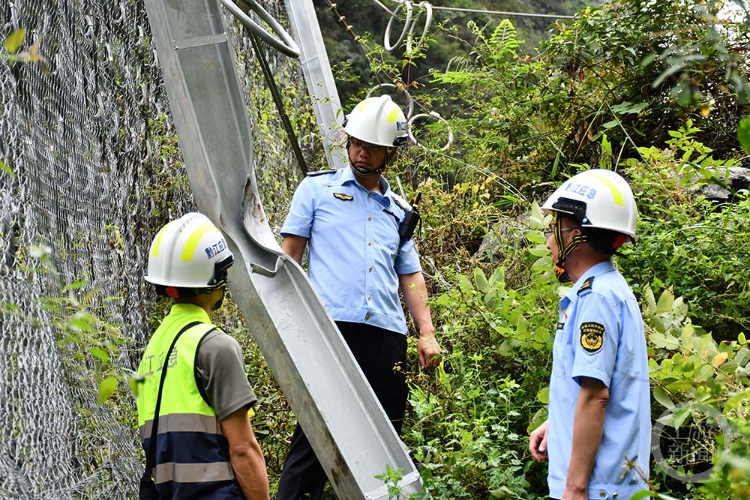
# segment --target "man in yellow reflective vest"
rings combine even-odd
[[[142,443],[152,469],[153,480],[160,499],[235,499],[268,500],[269,494],[268,481],[263,454],[253,432],[248,413],[256,399],[245,371],[242,352],[237,341],[211,324],[211,312],[220,306],[224,296],[228,269],[233,264],[233,256],[219,230],[201,213],[189,213],[163,227],[151,244],[146,281],[155,284],[158,294],[171,297],[175,303],[150,340],[137,371],[144,377],[137,400],[137,406]],[[152,442],[154,418],[158,420],[156,439]]]

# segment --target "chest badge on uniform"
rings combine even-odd
[[[351,201],[355,198],[354,197],[343,193],[333,193],[334,197],[343,201]]]
[[[600,351],[603,345],[603,341],[605,330],[604,325],[594,322],[586,322],[581,324],[581,335],[580,340],[581,346],[588,354],[594,354]]]

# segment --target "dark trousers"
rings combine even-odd
[[[373,390],[395,428],[400,433],[408,395],[408,389],[405,378],[407,341],[405,335],[364,324],[337,322],[338,327]],[[279,484],[277,500],[320,499],[327,481],[327,477],[301,427],[298,423],[292,437],[290,450],[285,460]]]

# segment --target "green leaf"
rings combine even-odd
[[[539,343],[546,343],[550,338],[550,334],[548,329],[540,326],[534,332],[534,340]]]
[[[670,287],[662,293],[657,304],[655,313],[658,314],[668,313],[672,311],[673,306],[675,297],[673,292],[672,287]]]
[[[538,245],[542,245],[546,244],[546,240],[541,230],[534,230],[526,233],[526,237],[529,242],[534,243]]]
[[[657,54],[653,53],[644,57],[640,63],[642,67],[646,67],[653,63],[653,61],[657,58]],[[639,500],[634,498],[630,500]]]
[[[672,409],[675,406],[671,399],[665,390],[660,386],[656,386],[653,390],[653,395],[656,400],[663,406],[668,409]]]
[[[670,350],[675,350],[679,348],[679,340],[675,337],[671,335],[667,334],[657,333],[653,333],[650,337],[650,341],[657,347]]]
[[[528,339],[529,335],[528,321],[522,316],[519,316],[516,326],[516,339],[523,340]]]
[[[643,490],[638,492],[629,499],[632,500],[640,500],[644,498],[653,497],[657,495],[659,495],[658,494],[649,490]]]
[[[458,279],[459,288],[463,291],[467,292],[469,291],[473,291],[473,286],[466,276],[463,275],[459,273],[457,277]]]
[[[63,287],[63,291],[74,290],[79,289],[86,285],[86,281],[76,281]]]
[[[497,350],[498,354],[504,357],[509,357],[513,355],[512,343],[508,339],[504,339],[498,347]]]
[[[547,420],[547,411],[546,406],[538,410],[534,415],[531,420],[531,421],[527,427],[527,431],[529,434],[532,432]]]
[[[26,32],[25,28],[19,28],[10,34],[7,38],[4,43],[4,47],[9,53],[14,54],[17,52],[24,40]]]
[[[497,290],[492,288],[484,295],[484,301],[485,305],[489,311],[493,311],[499,302]]]
[[[107,351],[103,349],[98,347],[95,347],[91,349],[90,353],[97,358],[105,362],[109,361],[110,360],[110,356],[108,352]]]
[[[549,270],[553,267],[553,263],[551,255],[547,255],[536,260],[532,266],[533,271],[542,271]]]
[[[741,145],[746,151],[750,153],[750,118],[746,118],[740,121],[737,133],[737,137]]]
[[[667,389],[671,392],[684,392],[689,390],[693,388],[692,384],[686,381],[678,381],[667,385]]]
[[[112,376],[109,376],[102,381],[99,386],[97,404],[100,405],[104,403],[115,391],[118,383],[116,378]]]
[[[498,282],[502,284],[504,283],[505,269],[501,266],[496,269],[493,273],[489,279],[490,286],[494,286]]]
[[[538,245],[534,247],[529,249],[529,253],[537,257],[544,257],[549,255],[550,251],[546,247],[541,245]]]
[[[723,413],[726,414],[731,411],[737,409],[743,401],[747,401],[750,394],[750,390],[747,390],[736,394],[727,399],[723,408]]]
[[[549,404],[549,387],[546,387],[542,389],[537,393],[537,398],[541,403],[546,404],[544,405]]]
[[[747,347],[743,346],[735,355],[734,360],[738,366],[743,367],[750,361],[750,351]]]
[[[634,104],[627,101],[622,102],[624,103],[612,106],[611,109],[614,112],[618,114],[638,114],[649,105],[648,102],[643,102]]]
[[[689,417],[692,416],[693,412],[691,408],[685,408],[675,412],[675,417],[672,426],[676,429],[682,426]]]
[[[14,173],[11,167],[6,163],[2,160],[0,160],[0,170],[6,172],[9,176],[14,177]]]
[[[649,312],[652,314],[656,312],[656,303],[654,295],[651,287],[647,285],[643,293],[645,297],[646,302],[648,305]]]
[[[477,288],[480,292],[485,293],[489,290],[489,283],[487,279],[485,274],[482,269],[478,267],[474,269],[474,275],[475,281]]]
[[[540,207],[536,201],[533,201],[531,209],[531,218],[534,223],[534,226],[538,229],[543,229],[543,224],[544,218],[544,214]]]
[[[436,305],[445,306],[451,303],[453,301],[448,293],[443,293],[432,302]]]

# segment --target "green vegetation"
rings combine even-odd
[[[414,452],[433,498],[546,498],[546,466],[533,462],[527,451],[529,432],[545,418],[551,360],[551,327],[563,287],[556,282],[540,230],[548,223],[534,201],[541,201],[566,177],[588,167],[616,169],[629,179],[639,204],[639,243],[617,261],[642,303],[652,369],[653,415],[664,428],[662,448],[667,450],[676,430],[694,435],[690,459],[652,468],[650,497],[691,499],[749,499],[748,430],[750,352],[746,336],[750,313],[748,229],[749,201],[742,186],[729,183],[729,168],[748,167],[748,46],[750,22],[717,22],[718,3],[693,1],[655,2],[631,0],[581,9],[573,20],[556,22],[534,52],[520,40],[527,36],[515,21],[465,19],[460,27],[444,23],[420,56],[400,61],[376,48],[373,36],[360,39],[378,77],[408,87],[421,108],[440,112],[449,122],[423,127],[418,136],[431,148],[442,146],[449,125],[456,137],[455,146],[444,153],[409,147],[397,168],[402,186],[422,192],[423,231],[417,238],[431,289],[433,315],[447,357],[437,373],[410,372],[412,391],[404,441]],[[466,52],[453,51],[448,65],[427,62],[449,46],[436,40],[445,33]],[[686,480],[716,464],[713,483],[691,483]],[[701,189],[712,185],[728,189],[726,200],[709,199]],[[399,471],[387,470],[381,477],[393,494]],[[477,252],[486,237],[496,241],[490,249]],[[362,18],[345,14],[354,32]],[[359,55],[340,58],[358,65]],[[370,87],[358,80],[359,89]]]
[[[684,499],[750,499],[750,333],[750,200],[747,189],[730,184],[727,168],[750,167],[749,65],[750,20],[717,23],[718,2],[626,0],[594,8],[584,1],[534,2],[455,0],[451,6],[570,14],[580,8],[573,20],[555,22],[544,37],[549,21],[505,20],[481,14],[438,15],[427,45],[405,59],[403,49],[387,55],[380,46],[388,17],[370,0],[352,0],[337,6],[338,17],[325,0],[316,3],[344,99],[360,97],[376,82],[395,82],[411,90],[420,110],[438,110],[449,122],[421,127],[418,137],[428,148],[443,145],[448,125],[457,139],[445,153],[409,147],[389,175],[392,185],[422,192],[423,228],[416,236],[432,298],[432,312],[446,360],[434,373],[422,373],[412,365],[408,374],[412,390],[403,438],[419,462],[427,486],[435,499],[530,499],[546,497],[546,465],[534,462],[527,452],[528,433],[546,418],[552,339],[558,296],[566,290],[555,280],[541,231],[549,222],[537,206],[563,178],[588,167],[614,168],[630,180],[640,209],[638,246],[626,248],[616,262],[640,299],[647,331],[654,399],[652,414],[669,431],[699,431],[691,449],[707,451],[705,460],[671,464],[683,477],[677,479],[655,464],[651,471],[652,491],[641,496]],[[119,419],[134,426],[134,408],[128,394],[115,389],[110,377],[123,377],[115,362],[121,343],[118,327],[100,318],[83,281],[60,285],[59,295],[46,304],[60,333],[60,348],[79,364],[75,377],[95,382],[104,404],[120,406]],[[241,340],[259,403],[252,423],[267,458],[273,492],[276,486],[294,423],[294,416],[232,304],[217,321]],[[187,182],[168,162],[150,166],[148,196],[158,201],[153,216],[162,218]],[[260,90],[253,116],[256,138],[273,144],[257,156],[258,163],[273,163],[283,148],[270,99]],[[279,225],[296,178],[265,167],[259,176],[272,222]],[[179,153],[161,115],[147,124],[161,139],[159,157],[172,159]],[[25,34],[9,36],[0,56],[14,63],[39,54],[37,50],[19,52]],[[288,106],[292,122],[309,134],[313,117],[304,106]],[[683,479],[715,463],[714,482],[693,484]],[[380,477],[395,499],[400,471],[388,469]],[[727,188],[727,200],[711,200],[700,190],[708,185]],[[710,428],[719,417],[732,434]],[[0,169],[12,176],[12,169],[0,160]],[[410,359],[415,359],[415,340],[411,338]],[[284,97],[295,104],[290,87]],[[117,229],[108,238],[117,242]]]

